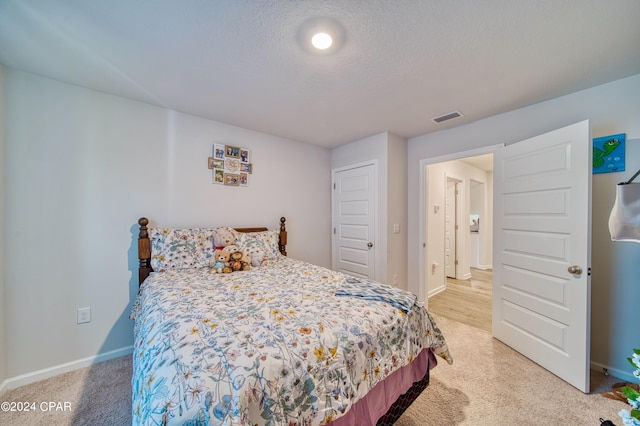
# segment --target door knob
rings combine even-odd
[[[373,247],[373,243],[372,242],[368,242],[367,246],[368,248],[372,248]]]
[[[577,265],[573,265],[569,267],[568,268],[568,272],[572,274],[577,275],[582,274],[583,271],[581,267]]]

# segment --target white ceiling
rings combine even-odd
[[[460,161],[464,162],[472,166],[485,171],[493,171],[493,154],[484,154],[476,156],[465,158],[461,158]]]
[[[410,0],[394,1],[370,0],[0,0],[0,63],[10,67],[210,119],[321,146],[333,147],[387,130],[407,138],[455,126],[635,74],[640,73],[640,0]],[[312,53],[300,40],[310,23],[328,19],[342,31],[338,47],[330,54]],[[436,125],[431,118],[459,110],[464,117]]]

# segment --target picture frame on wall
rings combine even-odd
[[[224,159],[225,155],[225,146],[220,144],[215,144],[214,147],[214,157],[217,159]]]
[[[235,186],[239,186],[240,184],[240,175],[236,174],[225,173],[224,176],[224,184],[226,185]]]
[[[213,183],[230,186],[243,186],[245,187],[249,185],[249,175],[251,175],[253,170],[252,163],[250,163],[251,155],[251,151],[246,148],[229,144],[213,143],[213,157],[209,157],[208,162],[208,167],[213,171]]]
[[[625,144],[626,134],[616,134],[608,136],[595,138],[593,140],[593,174],[625,171]]]
[[[240,158],[240,148],[235,146],[227,145],[225,147],[225,156],[231,158]]]

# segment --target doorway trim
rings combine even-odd
[[[427,256],[426,235],[427,214],[426,209],[426,190],[428,187],[428,176],[426,172],[426,167],[432,164],[456,160],[463,158],[492,153],[504,147],[504,143],[470,150],[457,152],[440,156],[422,159],[419,161],[420,175],[419,220],[418,226],[419,232],[419,238],[417,250],[420,255],[418,261],[418,278],[419,286],[418,297],[428,308],[428,293],[426,287],[426,274],[425,269],[426,267],[425,260]]]

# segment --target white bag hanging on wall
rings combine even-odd
[[[612,241],[628,241],[640,243],[640,183],[631,182],[640,174],[640,170],[637,171],[629,181],[617,184],[616,199],[609,218],[609,229]]]

